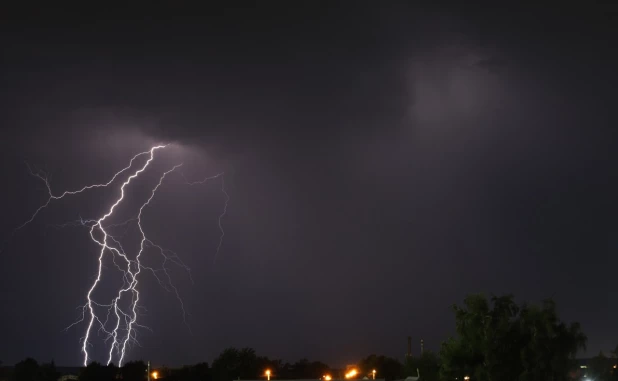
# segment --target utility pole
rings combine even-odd
[[[149,360],[147,363],[147,381],[150,381],[150,372],[151,364]]]

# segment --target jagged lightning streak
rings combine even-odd
[[[225,201],[223,210],[218,219],[218,225],[221,233],[218,246],[217,247],[214,258],[215,263],[217,259],[222,245],[223,244],[223,240],[225,233],[223,229],[221,219],[226,216],[228,203],[230,199],[230,198],[228,194],[225,189],[225,182],[223,178],[222,178],[221,182],[222,184],[221,188],[222,192],[225,196]]]
[[[40,179],[44,182],[48,192],[48,200],[38,208],[36,210],[30,218],[21,225],[16,228],[13,232],[13,234],[33,221],[40,212],[48,206],[54,200],[61,199],[68,195],[73,195],[78,194],[90,189],[97,188],[106,187],[113,183],[117,177],[129,169],[130,169],[133,164],[134,160],[141,156],[145,155],[153,151],[152,150],[139,153],[131,159],[129,165],[116,173],[114,175],[107,183],[89,185],[74,191],[66,191],[57,196],[53,194],[48,178],[41,175],[39,171],[33,172],[31,167],[27,164],[29,170],[32,175]],[[162,148],[166,146],[158,146],[153,148]]]
[[[160,246],[147,237],[142,224],[143,211],[150,203],[167,175],[179,168],[182,164],[176,165],[161,175],[158,182],[150,192],[150,196],[141,206],[136,216],[121,223],[106,224],[106,220],[112,216],[115,210],[125,198],[125,188],[136,178],[145,171],[154,159],[156,150],[164,148],[168,145],[157,145],[147,151],[139,153],[131,159],[129,165],[118,172],[106,183],[89,185],[75,191],[66,191],[59,195],[53,195],[48,177],[43,176],[40,171],[34,172],[29,168],[32,175],[44,181],[48,192],[48,200],[33,213],[32,217],[17,228],[14,233],[34,220],[38,214],[54,200],[61,199],[66,196],[78,194],[90,189],[110,186],[120,175],[132,168],[135,160],[141,156],[148,155],[148,158],[142,166],[127,177],[120,187],[120,195],[104,215],[97,219],[84,219],[80,217],[78,221],[56,226],[60,228],[70,226],[88,226],[90,238],[100,247],[98,258],[97,274],[86,296],[87,302],[82,307],[82,318],[70,325],[67,329],[83,321],[89,321],[82,342],[82,352],[85,366],[90,359],[88,349],[95,325],[99,327],[97,331],[105,334],[104,342],[112,341],[108,353],[108,364],[112,362],[116,352],[119,365],[123,363],[128,343],[134,342],[138,344],[135,332],[136,327],[148,328],[137,323],[139,304],[138,277],[143,269],[150,270],[164,289],[170,291],[157,275],[157,271],[163,271],[180,304],[183,315],[183,320],[186,325],[186,313],[184,304],[167,270],[166,263],[170,261],[186,269],[190,276],[190,270],[175,253]],[[104,258],[108,252],[116,269],[122,273],[123,284],[117,294],[109,304],[98,303],[93,298],[93,294],[102,280]],[[134,259],[130,259],[119,240],[108,229],[129,224],[136,220],[140,236],[140,247]],[[140,259],[147,247],[157,248],[164,259],[162,269],[158,270],[143,264]],[[229,200],[222,177],[222,190],[226,198],[223,212],[219,217],[218,223],[221,234],[215,257],[219,253],[223,240],[224,233],[221,222],[226,213]],[[202,184],[207,181],[223,176],[223,172],[200,181],[190,182],[185,180],[188,185]],[[100,319],[95,310],[96,307],[108,309],[104,321]],[[126,312],[120,305],[126,294],[130,296],[129,308]],[[106,327],[112,314],[116,322],[111,330]]]
[[[88,352],[89,338],[95,318],[95,314],[91,295],[101,280],[103,264],[103,259],[106,249],[115,252],[127,259],[128,266],[127,272],[132,280],[131,285],[135,285],[136,274],[131,273],[130,262],[124,253],[121,253],[113,247],[108,246],[108,235],[103,226],[103,222],[113,214],[115,208],[121,203],[124,198],[125,192],[125,187],[135,178],[147,168],[154,158],[154,151],[165,147],[165,145],[152,147],[150,151],[150,156],[143,166],[125,180],[120,189],[121,195],[105,214],[90,228],[90,235],[92,240],[99,244],[101,248],[98,259],[98,267],[97,276],[87,294],[87,304],[90,314],[90,318],[86,332],[83,339],[82,350],[84,357],[84,367],[88,364],[89,357]],[[119,322],[120,320],[120,312],[117,306],[117,303],[125,289],[122,289],[114,302],[114,310]],[[103,235],[103,240],[99,242],[93,233],[97,227]],[[112,344],[112,348],[117,345],[116,340],[118,327],[118,323],[112,334],[114,338],[114,344]],[[132,320],[128,330],[127,337],[130,337],[132,324],[136,321]],[[137,299],[139,295],[133,286],[134,299]],[[122,355],[119,364],[121,364],[124,354],[124,345]],[[111,362],[111,358],[112,350],[110,350],[110,359],[107,363]],[[139,255],[143,249],[143,242],[140,251]],[[136,271],[139,274],[139,265]],[[140,216],[143,207],[140,210]],[[140,225],[140,231],[143,233]]]
[[[166,175],[182,165],[180,164],[167,171],[161,176],[159,181],[152,191],[151,195],[147,201],[140,208],[137,219],[137,223],[142,236],[140,243],[140,248],[135,260],[138,264],[136,273],[133,276],[133,281],[130,287],[135,296],[131,307],[132,317],[127,328],[129,333],[132,331],[132,326],[136,323],[137,315],[136,307],[139,300],[139,293],[136,287],[138,283],[138,276],[141,271],[140,258],[144,250],[144,245],[147,240],[146,236],[144,232],[141,219],[144,208],[148,205],[153,198],[157,190],[161,185]],[[120,365],[124,358],[126,347],[131,335],[127,335],[123,341],[119,363]],[[111,362],[111,350],[110,353],[110,358],[108,363]],[[182,306],[184,313],[184,303]],[[179,298],[177,291],[176,294]]]
[[[210,180],[212,180],[221,177],[221,190],[225,197],[224,207],[222,212],[219,216],[218,221],[218,226],[221,233],[218,246],[215,252],[214,258],[213,262],[216,262],[222,245],[225,233],[222,224],[222,219],[226,216],[228,204],[230,199],[229,195],[225,189],[225,184],[223,176],[224,172],[217,174],[213,176],[207,177],[202,180],[198,181],[190,182],[185,179],[187,185],[192,185],[203,184]]]

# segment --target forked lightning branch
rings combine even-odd
[[[137,343],[136,329],[142,327],[139,322],[140,295],[139,284],[143,271],[152,274],[165,289],[172,291],[179,300],[184,319],[186,314],[178,289],[174,285],[167,266],[174,263],[189,271],[189,269],[175,253],[162,247],[149,238],[143,224],[144,210],[148,207],[166,178],[181,167],[182,163],[175,164],[161,173],[158,181],[141,204],[135,217],[120,224],[110,222],[116,210],[125,200],[125,193],[135,179],[145,172],[154,160],[158,151],[165,149],[168,145],[157,145],[147,151],[139,153],[132,158],[126,167],[117,172],[106,183],[87,185],[80,189],[54,194],[47,177],[39,172],[30,172],[45,183],[48,194],[48,198],[18,230],[29,224],[46,208],[55,200],[82,193],[94,188],[117,187],[118,196],[104,214],[94,219],[81,219],[74,224],[85,226],[89,229],[89,237],[98,248],[96,276],[86,295],[84,304],[81,308],[81,318],[66,329],[82,324],[86,326],[84,335],[81,339],[81,348],[84,366],[93,360],[89,353],[94,335],[103,334],[103,342],[106,346],[107,360],[108,364],[116,360],[119,366],[122,365],[129,347],[133,343]],[[122,285],[112,299],[104,301],[95,299],[95,292],[104,281],[103,273],[104,261],[111,259],[115,267],[122,276]],[[139,244],[134,253],[127,253],[118,238],[111,233],[110,229],[133,222],[136,224],[139,235]],[[214,258],[220,250],[224,233],[221,222],[226,212],[229,197],[224,188],[223,172],[199,181],[190,182],[186,181],[186,185],[198,185],[220,177],[222,191],[225,196],[225,204],[218,220],[218,224],[221,234]],[[163,258],[162,267],[156,269],[145,264],[144,257],[153,253]]]

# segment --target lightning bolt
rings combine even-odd
[[[41,175],[41,171],[33,172],[31,167],[27,164],[29,170],[32,175],[40,179],[44,182],[48,192],[48,200],[38,208],[36,210],[30,218],[14,230],[14,234],[21,229],[33,221],[40,212],[48,206],[54,200],[61,199],[68,195],[73,195],[78,194],[90,189],[106,187],[113,183],[116,178],[129,169],[130,169],[134,161],[139,157],[153,152],[154,149],[163,148],[166,146],[157,146],[148,151],[139,153],[131,159],[129,165],[118,172],[106,183],[89,185],[78,190],[70,191],[65,191],[59,195],[54,195],[52,192],[48,177]]]
[[[203,184],[211,180],[221,177],[221,190],[225,197],[224,207],[222,212],[219,216],[218,221],[218,226],[221,233],[218,246],[215,253],[213,262],[216,262],[222,245],[225,233],[222,224],[222,219],[226,216],[228,204],[230,199],[229,195],[225,189],[225,183],[223,177],[224,173],[218,173],[216,175],[204,178],[203,180],[191,182],[185,179],[187,185],[194,185]]]
[[[221,184],[221,190],[224,195],[225,195],[225,201],[223,210],[219,217],[218,221],[218,225],[221,233],[218,246],[217,247],[214,258],[215,263],[217,259],[221,248],[223,243],[223,239],[225,235],[224,229],[223,229],[221,221],[224,216],[225,218],[225,216],[227,212],[228,203],[230,199],[229,195],[228,194],[225,189],[225,183],[223,178],[222,177]]]
[[[54,226],[60,228],[72,226],[88,226],[90,239],[99,246],[96,276],[86,295],[86,302],[81,308],[81,317],[65,329],[67,330],[80,323],[87,322],[87,327],[84,336],[80,339],[84,367],[91,359],[88,348],[92,345],[91,338],[95,332],[104,335],[104,344],[110,342],[108,352],[108,365],[117,357],[119,366],[123,363],[128,347],[132,342],[138,345],[136,328],[148,328],[138,323],[140,294],[138,287],[142,269],[151,272],[165,291],[173,291],[180,304],[184,323],[188,325],[186,321],[187,315],[183,301],[178,290],[173,283],[167,267],[168,261],[183,268],[191,275],[189,267],[184,264],[177,254],[157,244],[147,236],[143,226],[144,211],[148,207],[167,176],[181,167],[182,163],[175,165],[161,174],[157,183],[151,190],[150,195],[140,207],[136,216],[123,222],[114,224],[106,222],[113,216],[116,209],[125,199],[125,189],[148,168],[155,158],[155,152],[168,146],[159,144],[147,151],[136,154],[126,167],[117,172],[106,183],[88,185],[76,190],[68,191],[55,195],[52,191],[49,178],[28,166],[31,174],[44,182],[47,189],[48,199],[36,209],[30,218],[14,230],[13,234],[28,225],[46,208],[54,201],[92,189],[109,187],[123,174],[130,171],[137,159],[143,156],[148,157],[143,164],[131,173],[120,186],[120,195],[103,215],[96,219],[82,219]],[[104,259],[110,255],[115,268],[122,274],[122,285],[109,304],[100,303],[94,299],[93,294],[103,280]],[[110,229],[128,225],[136,222],[140,240],[139,248],[133,259],[126,253],[118,237],[112,234]],[[227,211],[229,196],[225,189],[223,179],[224,172],[198,181],[190,182],[185,179],[185,183],[194,186],[221,177],[222,191],[225,196],[224,208],[218,219],[218,225],[221,233],[215,254],[217,258],[223,242],[224,232],[221,222]],[[148,248],[154,248],[163,258],[162,268],[156,269],[142,263],[142,257]],[[98,309],[102,308],[105,312],[104,320]],[[160,272],[165,276],[165,282],[159,277]],[[121,307],[124,302],[129,307]],[[111,319],[112,327],[108,328]]]

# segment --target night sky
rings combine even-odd
[[[1,176],[0,229],[3,244],[0,259],[0,361],[10,365],[28,356],[62,365],[80,365],[83,326],[62,330],[76,319],[95,272],[97,251],[83,227],[52,228],[54,224],[95,216],[110,205],[115,190],[97,191],[53,203],[28,226],[11,235],[46,200],[44,183],[30,175],[24,161],[49,173],[55,193],[107,180],[136,154],[156,143],[174,143],[156,164],[164,169],[183,160],[185,177],[197,179],[223,171],[230,202],[222,222],[226,234],[216,263],[213,258],[219,239],[217,220],[225,201],[219,180],[189,188],[178,175],[165,182],[144,219],[146,228],[159,244],[177,252],[192,269],[194,285],[179,268],[172,274],[190,316],[185,327],[177,300],[146,275],[141,285],[144,310],[141,320],[153,331],[139,330],[141,347],[132,347],[127,357],[172,366],[212,360],[225,346],[253,347],[261,354],[293,361],[305,356],[339,367],[374,352],[403,359],[408,334],[434,351],[455,329],[450,306],[471,293],[513,293],[520,302],[554,297],[564,321],[580,321],[589,338],[587,356],[618,344],[618,170],[618,58],[618,8],[580,3],[580,8],[431,8],[395,2],[291,2],[190,7],[184,5],[74,8],[2,9],[0,77],[0,172]],[[94,360],[104,361],[104,351],[94,349]]]

